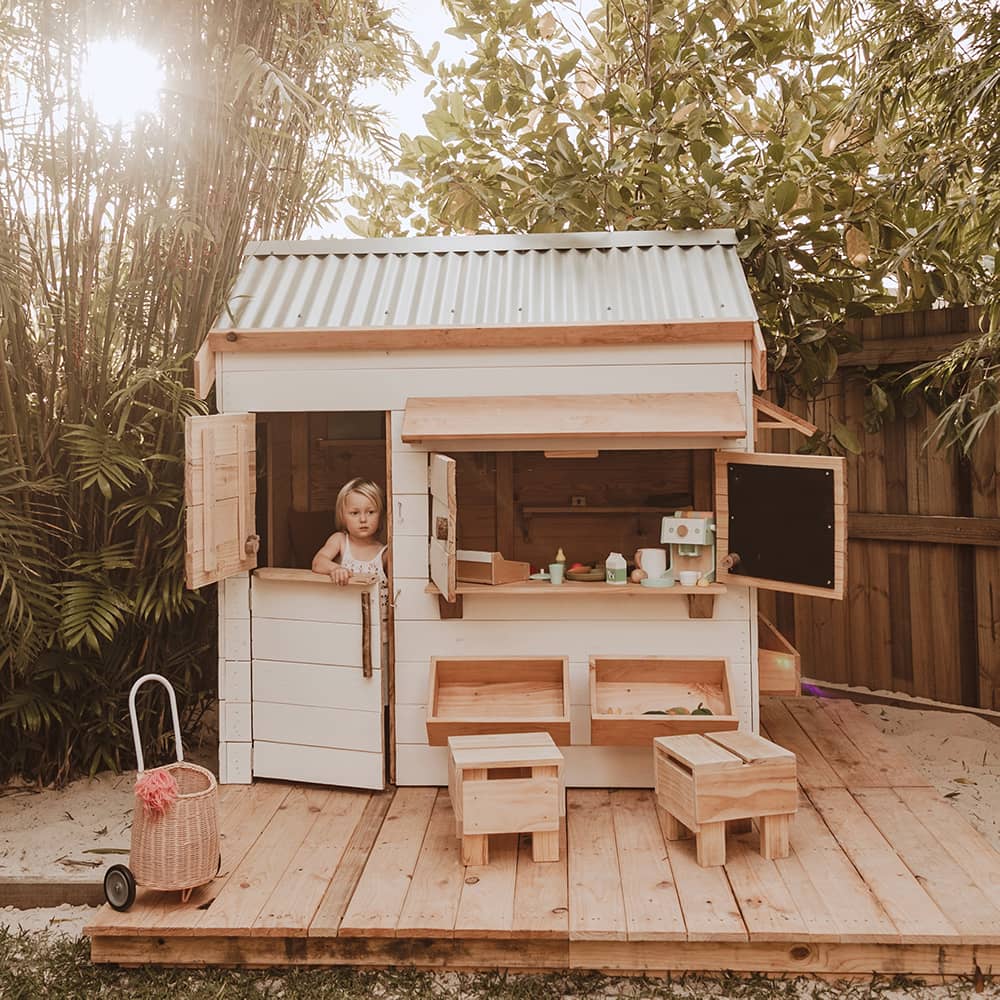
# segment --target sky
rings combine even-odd
[[[413,37],[426,54],[435,41],[440,45],[439,60],[456,61],[469,51],[469,43],[445,33],[453,21],[437,0],[399,0],[397,20]],[[429,109],[429,100],[423,93],[430,79],[414,67],[412,80],[395,94],[382,86],[370,87],[362,93],[361,99],[383,108],[387,115],[387,127],[394,136],[403,133],[413,136],[427,131],[422,115]],[[342,238],[356,236],[341,222],[312,228],[304,234],[306,238]]]

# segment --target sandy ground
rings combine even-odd
[[[103,773],[92,779],[82,779],[59,791],[11,787],[0,788],[0,878],[26,876],[99,881],[106,866],[127,860],[135,772],[118,775]],[[968,714],[863,705],[864,710],[894,746],[903,751],[960,813],[1000,851],[1000,727]],[[79,936],[94,910],[86,907],[26,910],[4,909],[0,898],[0,924]],[[210,767],[209,753],[198,754],[199,762]]]

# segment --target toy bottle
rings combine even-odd
[[[611,552],[605,563],[606,575],[606,583],[613,585],[627,585],[627,566],[625,558],[619,553],[615,552]]]

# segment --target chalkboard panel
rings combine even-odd
[[[729,503],[729,552],[739,555],[739,562],[728,572],[736,576],[740,575],[834,590],[834,475],[830,469],[792,466],[727,463]]]

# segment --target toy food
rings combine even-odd
[[[713,713],[710,709],[704,706],[702,702],[699,702],[697,707],[693,710],[691,712],[692,715],[712,715]]]

